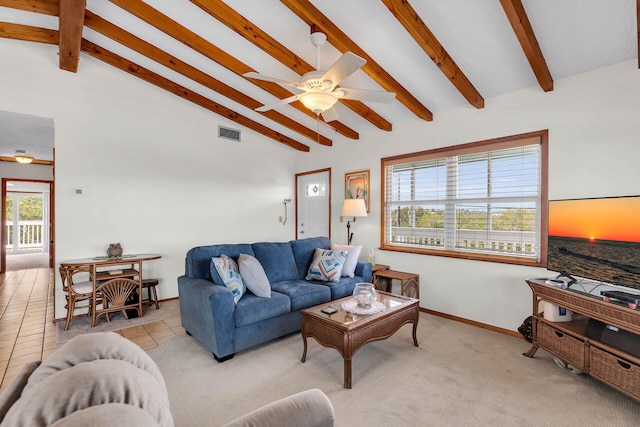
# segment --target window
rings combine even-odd
[[[520,264],[541,266],[546,262],[547,202],[547,130],[486,141],[478,142],[382,159],[383,187],[383,212],[382,249]]]

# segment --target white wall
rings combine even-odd
[[[279,225],[283,198],[295,198],[294,173],[332,167],[332,235],[337,243],[345,241],[345,222],[340,222],[345,172],[371,169],[371,214],[353,224],[354,243],[378,249],[380,237],[380,158],[388,156],[549,128],[550,142],[550,198],[558,198],[640,194],[637,159],[640,155],[640,74],[634,61],[555,82],[554,92],[545,93],[537,87],[487,100],[483,110],[468,107],[437,113],[433,122],[414,120],[393,123],[393,132],[381,132],[362,120],[358,142],[333,135],[333,148],[310,143],[312,153],[299,153],[245,129],[241,144],[216,139],[217,124],[238,128],[235,124],[91,58],[83,54],[77,75],[57,69],[57,47],[0,39],[0,109],[56,118],[56,257],[58,261],[104,253],[109,242],[120,242],[128,253],[159,252],[164,258],[144,265],[147,274],[161,279],[160,298],[177,297],[176,277],[183,273],[184,255],[189,248],[202,244],[287,240],[295,238],[295,220]],[[531,294],[523,279],[549,275],[544,269],[375,250],[377,261],[401,270],[421,274],[421,306],[514,331],[531,310]],[[86,197],[72,197],[73,187],[85,188]],[[65,315],[59,291],[56,318]],[[375,109],[384,115],[384,107]]]
[[[5,178],[48,181],[53,180],[53,167],[48,165],[32,164],[22,164],[15,162],[0,162],[0,179]]]
[[[159,298],[178,297],[176,278],[184,272],[185,251],[194,246],[211,244],[264,241],[283,241],[295,238],[294,220],[284,226],[277,221],[282,214],[282,199],[295,197],[294,150],[242,128],[242,143],[217,139],[218,124],[238,128],[236,124],[87,56],[82,56],[78,74],[58,70],[57,47],[2,39],[0,43],[0,109],[55,118],[56,141],[55,191],[56,213],[56,259],[58,263],[70,259],[106,254],[109,243],[120,242],[126,253],[160,253],[163,259],[144,264],[144,276],[160,278]],[[57,275],[56,318],[65,316],[64,298]],[[77,186],[87,191],[85,196],[73,196],[72,192]]]
[[[329,149],[313,147],[312,155],[297,155],[297,168],[299,172],[329,165],[333,166],[332,221],[332,234],[338,242],[345,240],[345,223],[338,222],[344,193],[344,173],[365,169],[371,170],[371,211],[368,218],[359,218],[352,227],[354,243],[364,245],[364,257],[370,248],[376,248],[376,260],[397,270],[418,273],[421,279],[421,307],[512,330],[516,329],[531,312],[531,293],[524,280],[531,277],[550,277],[551,273],[543,269],[378,250],[380,242],[380,158],[388,156],[483,140],[544,129],[549,129],[549,199],[640,194],[640,101],[640,74],[636,60],[557,81],[554,90],[547,94],[537,87],[486,100],[486,107],[481,110],[469,107],[437,113],[432,123],[417,119],[401,123],[393,122],[393,132],[387,133],[363,125],[359,141],[340,141]]]

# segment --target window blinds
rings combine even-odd
[[[521,141],[497,144],[498,149],[492,149],[490,144],[484,145],[482,152],[476,145],[470,150],[463,146],[457,150],[453,148],[436,153],[425,152],[387,160],[383,158],[384,187],[384,215],[383,246],[491,254],[540,259],[542,189],[541,182],[541,148],[540,139],[525,138]]]

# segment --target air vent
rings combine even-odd
[[[240,130],[233,129],[224,127],[219,125],[218,130],[218,137],[223,138],[235,141],[240,142]]]

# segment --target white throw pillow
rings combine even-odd
[[[342,270],[342,276],[351,278],[355,276],[355,271],[360,254],[362,250],[362,246],[341,245],[337,245],[332,242],[331,247],[332,250],[343,251],[347,251],[347,257]]]
[[[255,257],[241,253],[238,260],[239,270],[241,275],[247,288],[256,296],[260,297],[271,298],[271,286],[264,270],[260,263]]]

